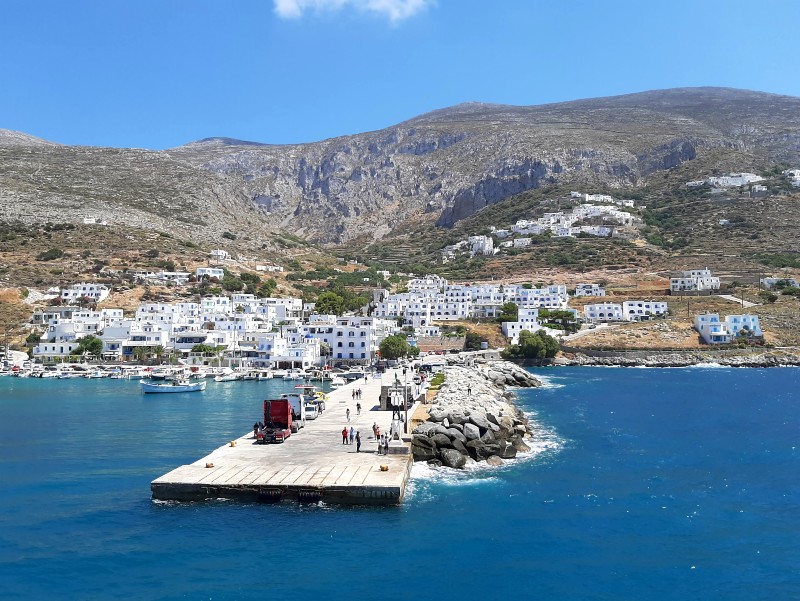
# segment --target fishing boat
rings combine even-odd
[[[176,379],[163,383],[148,382],[144,380],[140,381],[143,393],[173,393],[203,391],[206,388],[206,381],[194,382],[184,379]]]

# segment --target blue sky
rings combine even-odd
[[[467,101],[528,105],[683,86],[727,86],[800,96],[798,72],[800,3],[795,0],[729,1],[568,0],[150,0],[4,0],[0,5],[0,127],[22,131],[61,143],[161,149],[216,135],[273,143],[305,142],[383,128],[427,111]]]

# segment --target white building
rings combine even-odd
[[[230,255],[227,251],[220,249],[214,249],[209,254],[211,258],[216,260],[223,261],[230,259]]]
[[[790,277],[782,278],[770,277],[760,278],[760,285],[768,290],[774,289],[780,282],[784,285],[781,287],[800,287],[796,279]]]
[[[687,292],[699,292],[717,290],[720,288],[720,281],[718,277],[714,277],[709,269],[708,268],[700,270],[692,270],[681,272],[671,277],[670,282],[670,290],[671,294],[679,294]]]
[[[519,307],[518,312],[518,320],[514,322],[502,322],[501,327],[503,335],[510,339],[510,344],[518,344],[520,333],[525,330],[533,333],[542,328],[538,320],[538,309],[533,307]]]
[[[468,238],[468,242],[471,247],[471,256],[480,255],[490,256],[495,254],[493,237],[480,235],[478,236],[471,236]]]
[[[94,303],[99,303],[106,299],[110,294],[110,289],[105,285],[93,283],[76,283],[67,288],[61,290],[61,296],[62,302],[69,303],[74,303],[83,298],[87,298]]]
[[[653,317],[668,315],[668,304],[664,302],[633,300],[623,302],[623,316],[626,321],[638,321],[647,320]]]
[[[204,267],[200,267],[196,269],[195,276],[200,279],[207,275],[210,278],[215,278],[220,279],[224,277],[224,270],[221,268]]]
[[[602,321],[621,321],[624,319],[623,308],[620,304],[612,303],[601,303],[597,304],[591,304],[585,305],[583,309],[584,319],[591,322]]]
[[[597,297],[605,296],[606,294],[604,288],[597,284],[582,283],[577,285],[575,290],[574,297],[584,297],[588,296]]]
[[[746,314],[742,315],[729,315],[724,320],[720,320],[719,314],[708,314],[696,315],[694,326],[706,344],[726,344],[735,341],[738,336],[748,334],[755,337],[762,337],[763,333],[760,327],[758,316]]]

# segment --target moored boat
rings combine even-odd
[[[194,382],[190,382],[187,380],[180,379],[162,383],[148,382],[144,380],[140,381],[143,393],[172,393],[204,391],[206,386],[206,381]]]

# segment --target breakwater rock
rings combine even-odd
[[[496,362],[490,364],[467,367],[449,366],[445,368],[445,379],[429,410],[429,420],[413,429],[411,448],[414,460],[460,469],[471,461],[485,461],[494,465],[502,464],[503,460],[515,457],[517,453],[530,450],[524,439],[531,437],[531,428],[527,418],[511,402],[513,395],[507,388],[513,386],[533,387],[542,385],[535,377],[512,363]]]
[[[570,354],[560,356],[553,361],[554,365],[571,366],[610,366],[633,367],[683,367],[706,364],[716,364],[729,367],[767,367],[800,366],[800,356],[782,351],[747,352],[733,353],[706,351],[693,351],[691,352],[660,352],[646,353],[642,352],[632,353],[609,354],[605,356],[590,356],[582,354]]]

